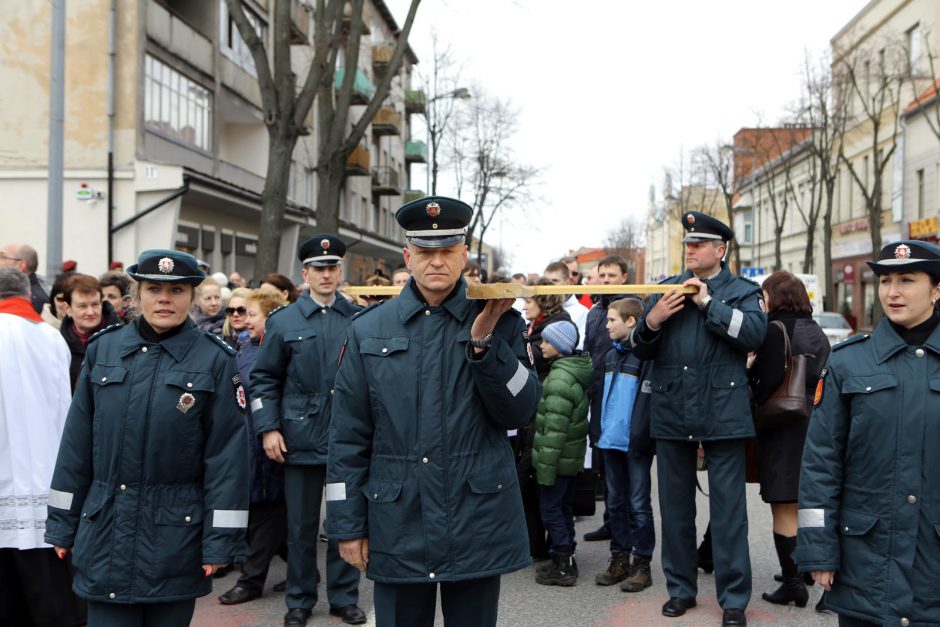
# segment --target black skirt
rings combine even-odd
[[[798,502],[799,480],[803,450],[809,421],[807,417],[784,428],[757,435],[758,451],[758,464],[761,498],[768,503],[777,503]]]

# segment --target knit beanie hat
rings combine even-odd
[[[578,341],[578,330],[575,324],[566,320],[562,320],[553,323],[545,327],[542,332],[542,338],[549,342],[554,348],[564,355],[570,355],[575,351]]]

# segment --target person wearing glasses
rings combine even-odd
[[[247,324],[248,320],[247,309],[247,299],[254,291],[243,287],[235,287],[224,310],[226,315],[225,321],[223,325],[223,339],[238,350],[242,346],[250,341],[251,337]]]
[[[12,267],[27,275],[30,281],[31,297],[31,303],[36,313],[41,314],[44,306],[48,301],[49,296],[36,274],[38,266],[38,255],[36,250],[28,244],[22,243],[9,243],[0,250],[0,267]]]

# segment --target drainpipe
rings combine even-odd
[[[115,37],[116,15],[116,0],[111,0],[109,14],[108,72],[108,99],[107,164],[107,226],[108,230],[107,241],[107,257],[109,264],[114,258],[113,250],[114,214],[114,202],[113,198],[114,186],[114,138],[115,116],[115,64],[116,44]]]

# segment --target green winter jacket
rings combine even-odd
[[[538,484],[546,486],[554,485],[556,475],[573,476],[582,470],[586,447],[588,403],[586,391],[590,386],[593,378],[593,368],[589,355],[577,355],[556,360],[543,384],[543,395],[538,406],[532,458],[532,464],[536,470]]]

